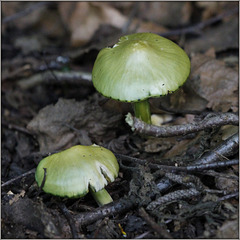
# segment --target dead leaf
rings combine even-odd
[[[18,20],[13,21],[13,24],[17,26],[16,27],[20,29],[24,29],[28,27],[32,26],[38,22],[41,17],[42,13],[45,11],[45,7],[38,7],[28,14],[26,14],[17,19]],[[29,2],[7,2],[7,1],[2,3],[2,13],[4,17],[8,17],[13,16],[18,13],[23,11],[37,3]]]
[[[221,135],[222,133],[222,140],[226,140],[227,139],[238,132],[239,130],[239,126],[225,125],[226,126],[222,126],[219,132]]]
[[[164,33],[168,31],[169,30],[161,25],[156,24],[152,22],[146,21],[141,21],[140,23],[138,19],[134,19],[131,25],[130,26],[130,31],[135,29],[133,28],[135,28],[138,23],[139,25],[139,26],[137,30],[135,31],[138,32],[147,32],[160,33]]]
[[[185,50],[189,55],[195,53],[201,53],[207,51],[208,49],[214,47],[217,52],[224,51],[230,49],[234,49],[232,48],[238,49],[239,42],[238,38],[239,36],[238,32],[239,28],[239,24],[238,17],[237,15],[231,17],[233,18],[229,20],[213,27],[210,27],[203,30],[203,34],[194,39],[190,38],[185,41],[184,48]]]
[[[94,33],[99,27],[102,24],[109,24],[120,29],[126,21],[126,17],[122,15],[119,11],[112,7],[106,2],[65,2],[59,2],[59,10],[63,20],[65,24],[71,32],[71,46],[78,46],[82,45],[87,42],[91,39]]]
[[[238,7],[237,3],[236,3],[229,1],[198,1],[197,3],[196,1],[196,6],[197,6],[203,9],[202,18],[202,20],[204,20],[208,19],[213,16],[221,13],[227,9],[232,9],[230,8]]]
[[[191,60],[192,68],[192,72],[190,77],[193,89],[197,92],[197,94],[208,101],[207,107],[212,109],[215,111],[219,111],[226,112],[230,110],[237,112],[238,110],[238,73],[236,70],[226,66],[224,62],[203,54],[198,54],[193,56]]]
[[[161,109],[163,109],[170,112],[176,112],[180,113],[185,112],[190,112],[195,111],[200,112],[206,109],[207,101],[197,93],[197,92],[192,86],[192,79],[188,79],[184,85],[178,90],[173,93],[163,97],[150,99],[151,106],[152,112],[157,113],[161,112]]]
[[[154,1],[152,2],[142,2],[140,3],[139,12],[141,12],[141,15],[142,19],[157,23],[163,26],[178,27],[185,24],[189,23],[189,22],[192,12],[191,2],[176,2],[173,4],[172,2],[158,1]]]
[[[238,219],[234,219],[236,220],[226,220],[221,227],[217,230],[216,237],[216,238],[221,239],[239,239],[239,226]]]
[[[144,142],[142,146],[145,152],[151,153],[155,153],[168,150],[170,148],[173,146],[176,140],[172,138],[170,139],[169,137],[168,141],[162,138],[150,138],[145,142]]]
[[[170,159],[177,156],[180,156],[181,154],[186,152],[188,148],[191,144],[193,140],[189,139],[185,139],[187,140],[183,140],[179,142],[176,141],[172,148],[162,157],[169,159]]]
[[[238,180],[234,179],[227,178],[223,177],[216,177],[215,180],[216,187],[221,190],[223,190],[227,192],[228,193],[230,193],[238,191]],[[228,169],[230,170],[225,171],[226,176],[237,176],[233,173],[232,169]]]
[[[26,190],[22,190],[19,194],[15,194],[13,198],[9,200],[9,205],[11,205],[19,200],[20,197],[24,198],[22,197],[24,197],[26,192],[24,191]]]
[[[84,131],[95,144],[100,144],[102,140],[109,140],[115,137],[115,132],[111,130],[117,126],[117,124],[121,119],[123,115],[105,111],[98,105],[97,95],[96,93],[95,99],[78,102],[74,100],[60,99],[58,101],[55,105],[51,104],[40,110],[37,116],[26,127],[36,135],[40,146],[40,151],[44,153],[51,152],[72,146],[72,145],[79,144],[78,131]]]

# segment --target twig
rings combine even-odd
[[[147,223],[152,229],[160,235],[160,237],[162,237],[166,239],[172,239],[172,238],[171,234],[166,231],[163,227],[155,222],[149,214],[145,211],[143,207],[142,206],[139,210],[139,214]]]
[[[128,20],[124,25],[122,28],[122,33],[123,35],[127,33],[129,29],[129,27],[131,24],[133,20],[133,19],[137,13],[139,9],[139,2],[135,2],[133,5],[133,7],[130,13]]]
[[[201,191],[205,189],[206,188],[203,184],[198,177],[191,175],[180,175],[171,173],[167,173],[164,175],[172,181],[185,186],[188,188],[194,188]]]
[[[91,223],[108,216],[113,215],[114,215],[125,212],[136,207],[136,203],[134,203],[129,199],[128,199],[123,198],[118,201],[116,201],[98,208],[93,211],[85,213],[81,213],[74,216],[74,218],[79,227],[82,225],[86,225]]]
[[[202,175],[206,175],[208,176],[217,177],[231,179],[237,180],[240,178],[236,175],[229,175],[223,172],[224,173],[213,171],[215,170],[207,170],[199,173]]]
[[[38,73],[33,75],[30,77],[23,79],[20,80],[17,84],[23,89],[28,89],[40,84],[45,83],[60,83],[81,84],[85,84],[91,86],[92,86],[91,78],[91,74],[87,72],[76,71],[72,71],[64,72],[55,70],[53,71],[46,71],[42,73]]]
[[[140,159],[133,157],[116,153],[114,153],[115,155],[118,159],[120,161],[124,160],[127,161],[137,164],[145,165],[146,163],[150,168],[155,169],[160,169],[164,170],[173,171],[180,172],[178,171],[190,172],[194,172],[201,171],[205,170],[210,169],[220,168],[239,164],[239,160],[237,159],[229,160],[220,162],[212,163],[208,163],[201,165],[192,165],[181,167],[172,166],[166,165],[161,165],[157,163],[151,163],[145,160]],[[136,168],[132,167],[126,166],[123,165],[123,167],[130,170],[134,170]]]
[[[218,201],[222,201],[235,197],[239,197],[239,192],[235,192],[230,194],[229,194],[222,197],[217,200]]]
[[[2,23],[4,24],[8,22],[16,20],[27,15],[40,8],[40,7],[44,7],[44,6],[49,4],[52,2],[46,2],[42,1],[44,2],[40,2],[32,4],[31,6],[27,8],[22,11],[16,13],[12,15],[8,16],[4,18],[3,17]]]
[[[187,124],[171,126],[163,126],[161,127],[149,124],[146,123],[137,118],[132,116],[129,112],[126,117],[126,122],[131,126],[132,130],[144,135],[156,137],[168,137],[184,135],[191,133],[198,132],[207,129],[231,124],[234,125],[238,125],[239,123],[239,119],[237,114],[231,113],[222,113],[216,114],[216,115],[209,118],[207,115],[202,121]]]
[[[202,29],[215,23],[222,20],[224,18],[232,15],[238,13],[238,8],[234,8],[219,15],[211,18],[205,21],[199,23],[195,25],[180,29],[178,29],[170,31],[163,33],[156,33],[160,35],[160,36],[167,37],[178,35],[187,34],[187,33],[196,34],[200,34]]]
[[[1,185],[2,188],[7,186],[20,179],[22,179],[22,178],[32,174],[34,174],[36,169],[35,168],[30,170],[29,171],[18,176],[14,178],[9,180],[2,184]]]
[[[188,172],[199,171],[210,169],[214,169],[230,166],[234,165],[238,165],[239,163],[239,159],[231,159],[233,160],[221,161],[223,162],[208,163],[201,165],[191,165],[186,167]]]
[[[2,125],[8,128],[8,129],[12,129],[25,134],[32,136],[32,133],[26,129],[26,128],[15,125],[16,124],[6,123],[3,119],[2,121]]]
[[[193,162],[192,165],[191,165],[187,167],[190,172],[192,171],[199,170],[202,174],[206,175],[210,175],[212,170],[204,171],[205,167],[206,169],[224,167],[228,165],[228,164],[237,163],[236,159],[230,160],[232,161],[224,161],[224,165],[220,162],[215,164],[212,162],[216,162],[219,158],[219,156],[223,156],[228,157],[232,156],[238,152],[239,148],[239,137],[237,133],[235,134],[224,141],[214,149],[205,154],[201,157]],[[166,177],[163,177],[157,184],[158,188],[162,190],[160,191],[162,192],[168,189],[172,186],[172,182]],[[224,177],[227,177],[226,173]]]
[[[199,165],[203,164],[212,163],[216,161],[220,158],[220,156],[228,157],[232,156],[238,152],[239,150],[239,137],[238,133],[236,133],[218,145],[215,149],[211,150],[192,163],[194,165]]]
[[[146,237],[150,232],[151,231],[146,231],[148,232],[145,232],[135,237],[135,239],[139,239],[146,238]]]
[[[164,204],[168,204],[174,201],[177,201],[182,199],[195,197],[200,195],[202,193],[193,188],[189,188],[191,189],[182,190],[178,190],[167,194],[163,196],[158,198],[157,200],[152,202],[148,205],[146,209],[148,210],[152,210],[159,206],[160,205]]]
[[[188,169],[189,167],[189,172],[193,172],[198,171],[203,175],[208,175],[216,177],[216,176],[221,177],[233,179],[238,179],[238,177],[236,176],[231,176],[224,174],[219,173],[212,170],[204,170],[206,169],[215,168],[213,169],[217,168],[235,165],[239,164],[239,160],[235,159],[233,160],[226,161],[224,162],[220,162],[209,164],[202,165],[188,166],[185,168]],[[160,192],[166,191],[168,189],[173,185],[173,181],[172,181],[166,176],[165,176],[156,184]]]
[[[81,238],[78,233],[76,228],[75,223],[72,216],[67,208],[64,203],[60,202],[57,202],[57,204],[60,209],[66,218],[68,222],[72,233],[72,237],[75,239],[77,239]]]

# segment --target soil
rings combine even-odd
[[[2,102],[1,181],[2,185],[1,198],[1,234],[2,239],[71,238],[114,238],[118,239],[131,238],[157,239],[162,238],[238,238],[238,178],[239,174],[237,162],[238,156],[238,124],[226,124],[179,136],[158,138],[137,133],[125,122],[125,115],[129,112],[133,113],[131,103],[123,103],[104,97],[95,90],[91,81],[91,71],[99,50],[116,42],[121,32],[118,26],[104,22],[86,42],[80,39],[66,37],[66,32],[74,31],[72,26],[67,25],[64,18],[61,23],[57,5],[49,4],[35,16],[39,20],[31,20],[34,24],[25,26],[23,22],[13,20],[9,22],[5,19],[2,32]],[[192,72],[185,85],[175,93],[163,97],[150,99],[151,109],[163,126],[182,125],[204,120],[210,114],[238,113],[238,44],[234,35],[224,43],[224,31],[234,32],[238,21],[238,15],[234,12],[226,17],[222,17],[213,25],[209,24],[200,35],[190,31],[184,34],[174,33],[169,26],[180,27],[168,19],[169,25],[164,26],[164,34],[170,33],[168,37],[185,48],[192,61]],[[100,208],[90,194],[78,199],[59,198],[46,193],[35,182],[35,170],[39,162],[45,157],[78,144],[85,145],[97,144],[111,150],[117,157],[120,167],[118,177],[106,187],[114,202]],[[191,5],[177,6],[188,10],[189,18],[184,20],[181,26],[196,26],[195,22],[205,22],[204,17],[211,19],[222,14],[220,5],[218,11],[210,13],[211,5],[201,6],[196,3]],[[214,158],[204,170],[191,170],[184,168],[193,164],[210,152],[214,153]],[[52,18],[60,25],[66,27],[51,35],[43,16],[44,11],[53,12]],[[112,8],[122,14],[127,14],[132,5],[119,5],[110,5],[104,9],[112,14]],[[13,5],[8,10],[4,7],[4,14],[13,14],[26,8],[25,4],[19,7]],[[223,150],[223,155],[215,152],[228,140],[233,145],[232,150]],[[189,16],[201,8],[201,13],[196,19]],[[215,31],[219,41],[214,46],[213,35]],[[150,19],[150,9],[143,20]],[[153,23],[159,25],[156,15]],[[166,5],[169,12],[173,11]],[[101,7],[93,4],[94,8]]]

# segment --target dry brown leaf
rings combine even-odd
[[[149,138],[147,141],[142,144],[142,148],[143,148],[145,152],[151,153],[155,153],[168,150],[169,149],[173,146],[175,142],[175,138],[168,139],[168,141],[165,140],[167,139],[159,138]]]
[[[168,31],[167,28],[164,27],[160,25],[156,24],[152,22],[144,21],[146,22],[139,22],[139,20],[138,19],[134,19],[131,25],[130,26],[130,30],[133,30],[135,28],[136,24],[139,24],[139,26],[137,30],[135,31],[138,32],[150,32],[159,33],[163,33]]]
[[[225,125],[226,126],[222,126],[219,132],[221,135],[222,133],[222,140],[226,140],[227,139],[238,132],[239,130],[239,126]]]
[[[111,130],[115,128],[122,117],[122,115],[116,114],[109,112],[103,111],[101,107],[98,106],[96,99],[92,102],[88,100],[78,102],[74,100],[59,99],[55,105],[51,104],[40,110],[37,116],[28,124],[27,128],[36,135],[40,146],[40,152],[46,153],[47,152],[51,152],[72,146],[80,143],[78,136],[79,132],[77,130],[80,130],[89,136],[92,141],[97,144],[100,144],[103,139],[107,141],[115,137],[115,131]],[[71,129],[71,128],[75,128],[76,130]]]
[[[215,111],[219,111],[226,112],[230,110],[234,111],[234,112],[238,111],[238,73],[236,70],[226,66],[224,62],[216,59],[208,55],[198,54],[193,56],[191,61],[192,67],[191,80],[193,88],[200,96],[208,101],[207,107],[212,109]]]
[[[41,20],[42,14],[46,11],[46,7],[39,7],[29,13],[16,19],[10,22],[15,25],[16,25],[17,28],[22,30],[23,29],[34,26],[36,24]],[[1,7],[2,5],[2,13],[4,17],[16,16],[18,13],[23,11],[37,3],[31,2],[20,2],[22,1],[16,2],[12,2],[4,1],[6,2],[2,2]]]
[[[181,155],[181,154],[186,152],[188,147],[191,142],[191,140],[187,139],[185,140],[183,140],[179,142],[175,142],[175,144],[173,146],[163,157],[164,158],[170,159],[177,156]]]
[[[229,193],[237,192],[239,188],[238,185],[238,180],[229,178],[221,177],[216,177],[215,180],[215,182],[217,189],[223,190]],[[233,172],[233,171],[234,170],[230,169],[224,172],[225,175],[230,177],[231,176],[236,176]]]
[[[10,21],[3,25],[5,28],[9,24],[16,26],[17,28],[21,30],[25,29],[34,28],[33,34],[41,38],[45,35],[49,37],[64,37],[65,32],[62,24],[60,20],[59,13],[55,9],[51,9],[47,7],[49,2],[44,3],[38,2],[6,2],[8,1],[2,3],[2,14],[6,17],[10,17]],[[25,10],[26,12],[25,14],[21,15]]]
[[[234,219],[236,220],[226,220],[223,224],[217,231],[216,238],[221,239],[239,239],[239,224],[238,219]]]
[[[184,47],[185,51],[190,55],[193,55],[193,53],[200,53],[205,52],[209,49],[213,47],[217,52],[235,48],[238,49],[239,42],[238,38],[239,36],[238,32],[239,28],[239,22],[238,17],[239,16],[236,15],[232,16],[232,18],[227,21],[223,22],[223,23],[203,30],[203,34],[194,39],[190,38],[185,41]]]
[[[91,39],[94,33],[99,27],[102,24],[109,24],[115,27],[121,28],[126,21],[126,17],[122,15],[119,11],[109,5],[108,3],[104,2],[59,2],[59,10],[63,20],[65,24],[71,32],[71,42],[72,46],[79,46],[85,43]]]
[[[238,7],[236,1],[235,3],[230,1],[197,1],[195,5],[203,9],[202,18],[202,20],[204,20],[208,19],[213,16],[221,13],[227,9],[232,9],[230,8]]]
[[[19,194],[15,194],[13,198],[9,200],[9,205],[11,205],[19,200],[20,196],[21,197],[23,198],[25,195],[25,190],[22,190]]]
[[[140,3],[139,12],[141,12],[141,15],[142,19],[154,22],[164,26],[168,26],[175,27],[185,24],[189,23],[189,22],[192,12],[191,2],[175,2],[174,4],[171,2],[167,2],[161,1],[157,2],[153,1],[155,2],[142,2]]]
[[[206,107],[207,103],[207,101],[203,98],[193,89],[192,84],[192,80],[188,79],[186,83],[183,86],[183,87],[173,93],[163,97],[150,99],[152,113],[161,113],[162,108],[168,111],[179,112],[179,113],[184,112],[188,112],[195,111],[199,112],[203,111]]]

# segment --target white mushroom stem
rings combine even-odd
[[[102,206],[111,202],[113,202],[113,200],[109,194],[106,189],[102,188],[104,189],[99,190],[101,191],[96,192],[91,189],[90,190],[91,193],[93,197],[99,206]]]

